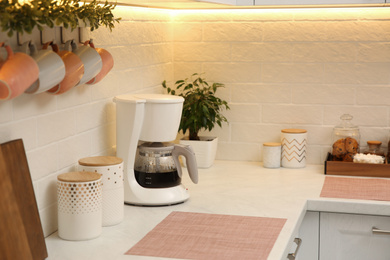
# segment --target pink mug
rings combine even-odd
[[[11,47],[0,42],[0,47],[5,47],[8,55],[6,60],[0,64],[0,100],[5,100],[14,98],[20,95],[34,83],[38,79],[39,75],[39,69],[37,64],[33,58],[28,55],[24,53],[13,53]]]
[[[52,42],[47,42],[49,43],[44,44],[43,49],[47,49],[49,45],[52,47],[53,51],[59,55],[63,61],[65,65],[65,77],[60,83],[46,92],[48,93],[56,95],[64,93],[68,91],[77,85],[80,81],[84,74],[84,66],[82,61],[77,55],[72,52],[67,50],[59,51],[58,45]]]
[[[102,68],[101,70],[96,76],[86,83],[87,84],[95,84],[101,81],[108,73],[113,67],[114,65],[114,61],[112,55],[106,50],[102,48],[95,48],[94,44],[91,42],[90,41],[90,46],[96,50],[99,54],[102,60]]]

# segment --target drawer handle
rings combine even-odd
[[[372,227],[372,233],[377,234],[385,234],[390,235],[390,231],[388,230],[382,230],[375,227]]]
[[[287,257],[290,260],[295,260],[296,257],[300,247],[302,243],[302,239],[300,238],[295,238],[294,241],[297,245],[297,247],[294,253],[289,253]]]

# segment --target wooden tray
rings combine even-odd
[[[375,164],[355,163],[351,162],[333,161],[332,156],[329,152],[326,161],[325,160],[324,174],[333,175],[357,176],[378,177],[390,177],[390,166],[386,160],[385,164]]]

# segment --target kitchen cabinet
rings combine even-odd
[[[215,3],[231,5],[242,6],[251,6],[255,5],[255,0],[200,0],[198,1],[206,2]]]
[[[320,217],[319,216],[320,212],[315,212],[307,211],[300,227],[298,237],[302,239],[302,242],[299,250],[297,254],[296,260],[318,260],[319,248],[319,235],[320,229],[319,221]]]
[[[347,259],[362,260],[370,259],[381,260],[388,260],[390,256],[390,217],[384,216],[358,215],[353,214],[325,213],[320,212],[320,239],[319,248],[320,246],[319,257],[320,260],[343,260]],[[373,232],[373,227],[382,230],[388,230],[389,234],[376,232]]]
[[[390,217],[386,216],[361,215],[357,214],[334,213],[324,212],[312,212],[308,211],[305,216],[299,229],[298,237],[302,239],[301,245],[297,255],[296,260],[344,260],[348,259],[361,260],[373,259],[378,260],[388,260],[390,256]]]
[[[230,5],[243,6],[267,6],[286,5],[290,6],[299,5],[353,5],[378,4],[384,4],[390,0],[200,0],[198,1],[217,3]]]
[[[384,4],[386,0],[255,0],[254,6],[255,5],[338,5],[361,4]]]

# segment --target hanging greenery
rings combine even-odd
[[[66,28],[74,29],[80,26],[80,20],[88,25],[92,31],[102,26],[107,27],[111,30],[115,27],[115,23],[119,23],[122,18],[115,18],[112,12],[116,5],[109,4],[107,1],[103,4],[95,0],[88,2],[80,3],[76,0],[32,0],[27,2],[23,2],[16,0],[0,0],[0,27],[2,31],[7,31],[7,34],[10,38],[16,32],[23,34],[24,32],[31,33],[35,27],[42,31],[45,25],[51,28],[55,26],[62,26]]]

